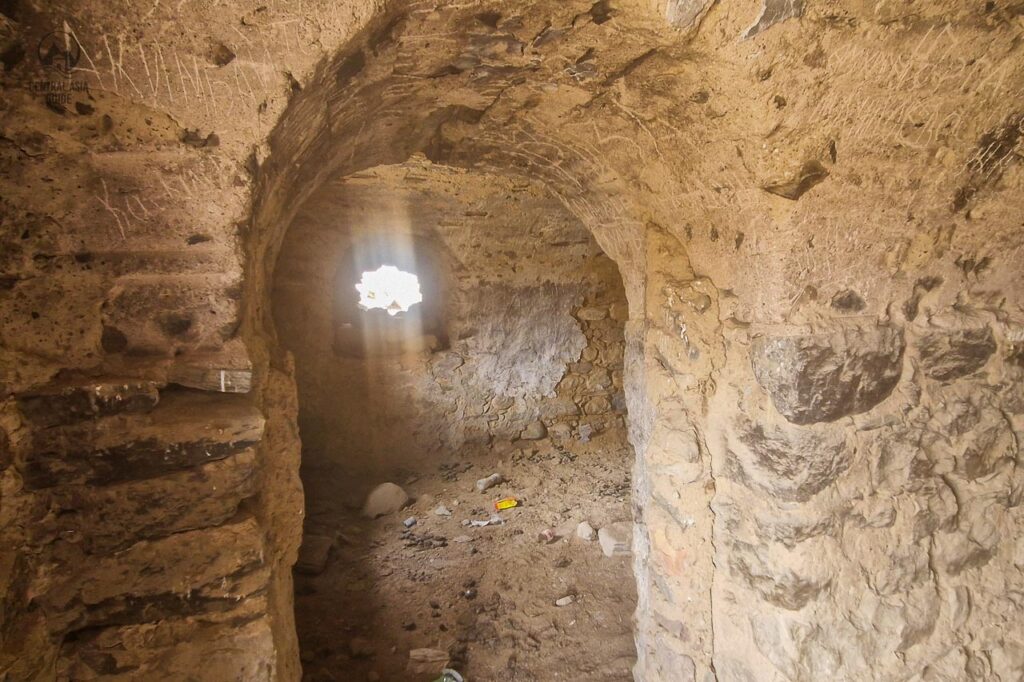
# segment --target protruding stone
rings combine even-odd
[[[520,434],[520,439],[527,440],[539,440],[544,438],[547,434],[547,430],[543,422],[536,420],[527,426]]]
[[[997,349],[991,328],[985,327],[949,332],[932,332],[922,336],[920,347],[921,364],[925,374],[931,378],[941,381],[949,381],[969,375],[981,369]]]
[[[81,636],[70,638],[63,646],[56,664],[57,679],[74,680],[109,680],[127,677],[139,680],[194,679],[198,676],[210,680],[266,680],[267,672],[276,669],[276,650],[269,615],[254,619],[244,612],[232,619],[232,611],[221,615],[223,622],[207,623],[202,619],[180,618],[152,623],[116,625],[90,631]],[[96,669],[97,665],[106,670],[122,672],[104,673]]]
[[[18,405],[25,418],[35,426],[48,427],[121,413],[146,412],[154,408],[159,400],[159,389],[162,385],[155,382],[131,379],[122,381],[75,382],[47,387],[18,397]]]
[[[814,334],[761,338],[755,342],[752,352],[752,362],[754,373],[759,383],[770,395],[777,410],[793,423],[802,424],[830,421],[869,410],[887,397],[899,381],[902,370],[903,340],[900,331],[887,327],[875,327],[867,329],[849,328],[831,334]]]
[[[47,429],[34,434],[32,452],[18,465],[28,487],[36,489],[58,485],[88,483],[101,485],[149,478],[222,459],[250,448],[263,439],[264,417],[249,401],[234,397],[197,394],[179,394],[164,397],[153,411],[144,415],[117,415],[98,420]]]
[[[232,456],[197,467],[149,479],[104,486],[74,485],[47,489],[49,504],[54,513],[32,528],[39,540],[56,535],[79,544],[89,553],[107,553],[125,548],[142,539],[155,539],[183,531],[220,525],[235,515],[242,500],[255,494],[255,450],[249,449]]]
[[[363,517],[374,518],[396,512],[404,507],[410,501],[407,493],[399,486],[393,483],[387,482],[377,486],[367,497],[362,511]]]
[[[48,576],[49,588],[38,600],[54,626],[86,627],[99,624],[157,621],[165,618],[232,610],[240,604],[254,615],[266,608],[262,598],[269,574],[264,558],[263,532],[254,518],[247,517],[235,522],[214,528],[178,533],[154,542],[140,542],[114,555],[86,558],[83,554],[69,561],[67,568],[53,567],[53,574]]]
[[[168,371],[168,381],[186,387],[222,393],[248,393],[252,386],[252,366],[246,348],[240,340],[234,339],[219,351],[210,353],[195,353],[177,357]]]
[[[761,489],[780,499],[804,501],[826,488],[843,472],[848,468],[852,452],[846,445],[842,432],[832,427],[822,426],[810,428],[800,428],[788,425],[775,426],[753,422],[740,416],[728,439],[729,454],[736,460],[728,462],[728,466],[740,466],[735,472],[737,478],[752,487]]]
[[[787,19],[802,16],[804,9],[804,0],[763,0],[762,10],[756,23],[744,33],[744,38],[749,38],[765,30],[770,27]]]

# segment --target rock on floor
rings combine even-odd
[[[370,519],[395,512],[404,507],[409,500],[407,493],[398,485],[389,482],[378,485],[367,497],[362,514]]]
[[[577,538],[587,541],[593,541],[595,538],[595,531],[591,524],[586,521],[583,521],[578,524],[576,531]]]

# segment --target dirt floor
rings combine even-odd
[[[481,452],[464,452],[430,470],[396,472],[392,481],[401,485],[412,499],[406,509],[369,521],[358,514],[367,489],[383,481],[339,483],[340,472],[304,469],[308,513],[303,558],[296,572],[296,614],[305,680],[374,680],[406,682],[437,680],[444,660],[425,663],[422,674],[410,670],[410,650],[433,649],[449,654],[450,664],[468,681],[630,681],[635,652],[631,625],[636,598],[629,555],[605,556],[597,538],[587,541],[577,536],[577,525],[585,519],[596,529],[630,518],[629,477],[633,453],[621,434],[607,432],[586,443],[553,444],[548,440],[508,444]],[[471,520],[485,521],[494,516],[494,501],[515,496],[522,506],[501,512],[502,525],[469,526]],[[498,471],[508,480],[482,493],[475,489],[476,481]],[[318,574],[316,555],[330,546],[326,567]],[[410,529],[403,524],[409,518],[417,520]]]

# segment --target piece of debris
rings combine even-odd
[[[504,519],[500,516],[496,514],[485,520],[469,520],[469,525],[476,527],[483,527],[491,525],[500,525],[504,523]]]
[[[504,476],[500,473],[494,473],[482,479],[479,479],[476,483],[476,490],[479,492],[483,492],[494,486],[504,482]]]
[[[437,516],[450,517],[452,513],[445,505],[441,504],[436,507],[432,512]]]
[[[362,511],[364,517],[375,518],[398,511],[406,505],[409,500],[407,493],[398,485],[388,482],[379,485],[368,495]]]
[[[555,529],[549,528],[541,531],[538,535],[539,540],[547,544],[553,543],[560,539],[560,537]]]
[[[417,519],[413,516],[407,518],[403,521],[403,525],[407,528],[411,528],[417,524]]]
[[[631,555],[632,523],[628,522],[618,522],[602,528],[598,531],[598,539],[603,552],[607,557],[620,556],[626,556]]]
[[[517,507],[519,506],[519,501],[515,498],[504,498],[497,501],[494,506],[496,510],[501,511]]]
[[[587,541],[593,541],[596,536],[596,531],[587,521],[583,521],[578,524],[576,531],[577,538]]]
[[[568,595],[563,597],[556,600],[555,605],[559,607],[562,607],[570,605],[575,601],[575,595]]]
[[[447,652],[438,649],[426,648],[412,649],[409,653],[408,671],[416,674],[431,673],[435,673],[440,668],[445,668],[449,661],[449,656]]]
[[[460,535],[453,538],[453,542],[458,543],[466,543],[471,541],[473,539],[467,535]]]
[[[306,534],[303,538],[298,559],[295,565],[295,570],[303,574],[318,575],[325,570],[331,549],[334,544],[334,537],[324,535]]]

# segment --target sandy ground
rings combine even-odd
[[[403,510],[371,521],[360,517],[356,504],[371,486],[382,481],[348,482],[349,490],[339,494],[338,472],[304,470],[307,493],[306,541],[332,545],[326,567],[318,576],[296,572],[296,613],[305,680],[374,680],[412,682],[438,679],[441,663],[430,664],[422,675],[408,670],[409,651],[427,647],[449,653],[451,666],[469,681],[630,681],[635,654],[631,623],[636,597],[629,556],[605,557],[597,540],[587,541],[576,537],[576,525],[585,519],[595,528],[630,518],[629,479],[633,453],[620,433],[606,433],[585,444],[575,441],[562,447],[545,440],[461,453],[432,470],[395,472],[394,478],[414,500]],[[515,496],[523,506],[499,513],[505,523],[476,528],[462,522],[493,517],[495,500]],[[508,480],[483,493],[475,491],[475,481],[497,471]],[[540,534],[552,528],[558,536],[551,542]],[[570,605],[556,606],[556,600],[572,595]],[[449,517],[435,513],[440,504],[452,513]],[[415,516],[416,524],[407,530],[402,521]]]

